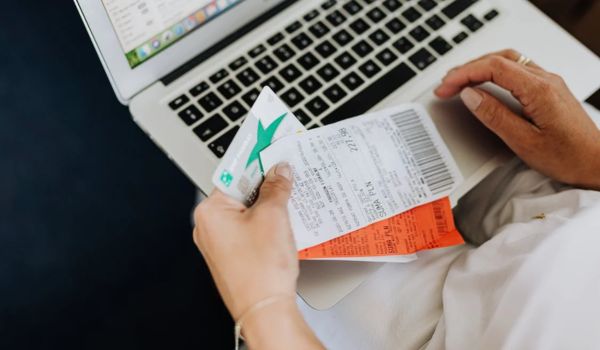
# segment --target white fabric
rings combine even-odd
[[[573,189],[557,183],[530,169],[516,159],[489,177],[461,201],[455,212],[459,229],[472,244],[419,254],[419,260],[408,264],[386,264],[353,292],[328,311],[315,311],[299,300],[299,304],[308,322],[328,349],[600,349],[600,192]]]

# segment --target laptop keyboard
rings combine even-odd
[[[190,129],[218,158],[222,157],[263,86],[267,85],[282,98],[302,123],[309,128],[330,124],[363,113],[417,75],[500,14],[493,8],[479,19],[467,10],[479,0],[345,0],[328,0],[316,8],[294,19],[283,29],[232,62],[219,68],[205,80],[199,82],[188,91],[170,102],[169,106]],[[458,22],[460,30],[449,38],[437,34],[450,22]]]

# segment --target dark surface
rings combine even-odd
[[[4,2],[0,17],[0,349],[202,349],[208,344],[223,344],[213,348],[229,348],[232,344],[232,325],[191,237],[190,212],[194,204],[194,187],[133,123],[126,108],[120,105],[115,98],[72,1],[28,1]]]

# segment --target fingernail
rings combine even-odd
[[[285,177],[286,179],[291,180],[292,178],[292,170],[288,163],[281,163],[275,166],[275,174],[278,175]]]
[[[479,107],[483,99],[483,96],[475,90],[469,87],[467,87],[461,91],[460,96],[462,100],[467,107],[469,109],[472,111],[476,111]]]

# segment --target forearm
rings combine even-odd
[[[262,350],[277,349],[306,349],[310,350],[315,349],[325,349],[308,326],[302,316],[294,300],[291,299],[269,305],[249,316],[243,325],[242,332],[250,349],[258,349]]]

